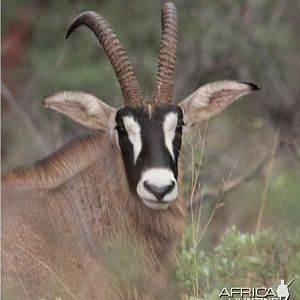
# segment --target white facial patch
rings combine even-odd
[[[134,163],[136,163],[136,161],[140,153],[142,148],[141,133],[141,128],[137,121],[136,122],[132,116],[124,116],[123,119],[124,125],[128,135],[129,140],[132,144],[133,145],[134,157]]]
[[[175,158],[173,146],[173,141],[175,136],[176,126],[177,128],[178,117],[176,113],[172,112],[171,112],[167,114],[164,120],[163,127],[165,143],[165,145],[170,153],[173,159],[174,161],[175,159]]]
[[[152,168],[142,172],[141,178],[137,186],[137,192],[138,196],[142,199],[145,205],[151,208],[156,209],[166,209],[172,201],[173,201],[177,198],[178,192],[177,183],[175,179],[172,171],[166,168]],[[167,186],[173,183],[173,187],[159,202],[154,194],[147,189],[144,184],[146,182],[149,184],[158,188],[162,187]]]

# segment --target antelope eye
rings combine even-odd
[[[178,123],[176,127],[176,129],[182,129],[183,127],[184,125],[185,127],[185,123],[182,121]]]
[[[125,134],[126,133],[126,129],[125,129],[124,125],[120,124],[117,124],[115,127],[115,129],[119,132],[117,133],[121,133]]]

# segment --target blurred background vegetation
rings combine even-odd
[[[230,107],[216,118],[195,128],[184,137],[185,143],[182,153],[184,180],[183,196],[190,214],[186,233],[178,253],[177,266],[174,272],[175,284],[186,297],[213,299],[220,288],[239,284],[275,286],[282,276],[288,281],[293,277],[299,279],[300,251],[299,235],[300,223],[300,140],[299,136],[300,122],[300,2],[296,0],[254,0],[234,1],[174,0],[179,12],[180,23],[174,97],[175,102],[182,100],[202,84],[215,80],[232,79],[254,82],[263,87],[262,91],[248,96]],[[64,37],[71,20],[79,13],[85,10],[95,10],[109,20],[128,53],[145,97],[151,99],[156,70],[161,28],[160,19],[162,1],[126,0],[64,0],[60,1],[40,0],[2,0],[2,108],[1,145],[2,171],[6,171],[16,166],[30,164],[54,151],[74,137],[86,134],[90,131],[59,114],[45,109],[39,104],[42,97],[60,90],[82,90],[92,93],[113,106],[121,106],[121,93],[116,79],[106,56],[91,32],[83,28],[77,31],[66,41]]]

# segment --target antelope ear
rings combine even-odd
[[[243,96],[249,93],[260,89],[257,85],[250,83],[234,81],[224,80],[226,81],[218,81],[204,85],[197,90],[179,104],[183,111],[184,115],[184,121],[187,125],[191,126],[197,123],[208,119],[216,115],[224,109],[230,104],[234,101]]]
[[[61,112],[82,125],[88,127],[102,130],[107,131],[114,126],[114,120],[116,112],[116,109],[106,104],[93,95],[87,93],[76,91],[63,91],[50,96],[46,97],[42,100],[42,104],[46,107],[48,107],[60,112]]]

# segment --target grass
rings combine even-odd
[[[296,281],[300,280],[300,228],[290,232],[287,227],[280,232],[270,229],[262,229],[262,223],[272,179],[276,150],[278,146],[279,134],[275,135],[270,159],[267,165],[260,201],[257,212],[255,226],[252,233],[243,233],[234,226],[228,228],[217,245],[209,245],[209,228],[216,215],[226,203],[223,197],[223,192],[231,181],[232,175],[236,165],[234,165],[227,178],[223,180],[223,188],[214,203],[208,215],[204,210],[203,196],[195,203],[195,195],[206,192],[200,188],[199,177],[204,156],[207,131],[207,123],[202,136],[199,131],[196,136],[202,140],[200,149],[195,148],[194,135],[190,133],[187,138],[188,150],[191,154],[191,158],[183,158],[191,178],[185,181],[191,183],[184,196],[190,203],[191,210],[186,231],[176,257],[177,266],[174,271],[174,278],[184,291],[179,298],[183,300],[209,300],[219,299],[219,293],[223,287],[229,288],[235,286],[255,287],[262,286],[276,288],[282,278],[289,282],[293,277]],[[300,295],[300,286],[296,284],[290,288],[291,295]]]

